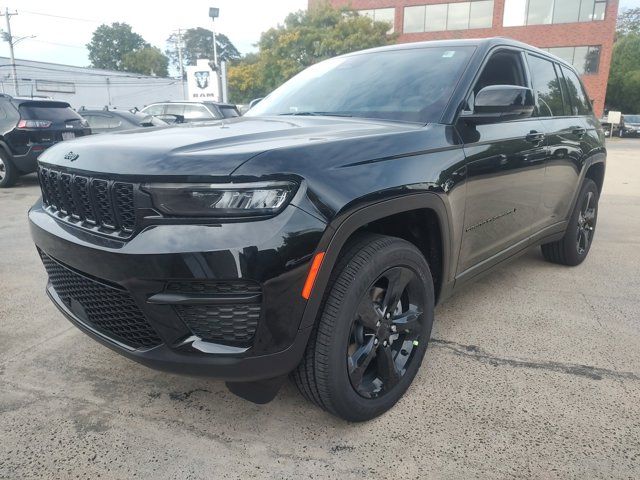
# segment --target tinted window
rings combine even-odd
[[[240,117],[239,113],[235,107],[219,107],[219,109],[222,114],[224,118],[229,118]]]
[[[422,32],[425,30],[425,6],[415,6],[411,7],[404,7],[404,23],[403,30],[405,33]]]
[[[43,120],[47,120],[55,122],[62,122],[72,120],[77,120],[81,119],[80,115],[73,110],[66,104],[52,102],[49,104],[37,102],[30,102],[28,103],[24,103],[19,106],[19,110],[20,114],[23,119]]]
[[[184,116],[185,112],[185,105],[183,104],[165,104],[164,107],[164,114],[170,115],[183,116]]]
[[[552,21],[553,8],[554,4],[554,0],[529,0],[529,6],[527,16],[527,24],[550,24]]]
[[[542,117],[559,116],[564,115],[564,107],[561,86],[555,68],[554,63],[539,57],[529,55],[529,62],[534,88],[537,93],[538,101],[538,116]]]
[[[553,16],[553,23],[565,23],[578,22],[581,0],[564,0],[560,1],[556,1],[555,4]]]
[[[107,129],[116,128],[121,125],[121,121],[113,116],[101,115],[84,115],[84,118],[88,121],[90,128],[103,129]]]
[[[460,3],[450,3],[448,9],[447,29],[450,30],[465,29],[469,29],[470,2],[462,2]]]
[[[446,30],[447,26],[447,16],[448,4],[438,4],[436,5],[427,5],[425,15],[426,19],[425,22],[425,31],[442,31]]]
[[[571,105],[573,115],[588,115],[592,112],[590,101],[589,101],[580,81],[577,75],[572,71],[563,67],[562,70],[566,80],[569,98]]]
[[[473,51],[473,47],[428,47],[390,50],[334,58],[312,66],[285,83],[247,113],[248,116],[311,114],[330,114],[426,123],[439,120],[460,75]]]
[[[145,113],[149,115],[163,115],[164,105],[152,105],[143,109],[144,113]]]
[[[470,11],[470,17],[469,28],[490,28],[493,23],[493,10],[494,2],[492,1],[479,1],[471,2]]]
[[[185,105],[184,108],[184,116],[185,120],[192,121],[205,120],[209,120],[218,117],[212,114],[207,108],[202,105]],[[168,111],[167,111],[167,113],[173,113]]]

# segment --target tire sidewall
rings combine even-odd
[[[395,243],[378,251],[371,260],[359,268],[355,277],[347,279],[349,285],[337,313],[337,321],[331,338],[328,369],[329,382],[333,405],[342,416],[356,420],[364,420],[372,418],[391,408],[403,395],[413,380],[419,368],[425,353],[433,324],[434,296],[433,284],[428,265],[416,247],[400,239],[401,244]],[[384,271],[396,266],[409,267],[424,286],[424,310],[423,317],[424,327],[422,337],[409,367],[394,390],[378,398],[369,399],[361,396],[353,387],[349,378],[347,367],[347,352],[350,333],[356,310],[360,302],[370,287]]]
[[[5,166],[5,175],[4,179],[0,180],[0,188],[6,188],[10,187],[14,185],[17,178],[17,169],[13,164],[9,156],[5,151],[0,148],[0,158]]]
[[[564,241],[565,255],[571,265],[577,265],[583,262],[587,256],[593,243],[597,229],[597,222],[599,202],[599,192],[597,186],[593,180],[587,179],[582,186],[573,212],[568,225]],[[594,229],[589,243],[583,254],[579,254],[576,247],[577,241],[577,225],[581,207],[588,192],[594,193],[596,199],[595,208],[595,215],[593,223]]]

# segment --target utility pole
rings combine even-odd
[[[14,42],[11,31],[10,17],[17,14],[17,12],[9,13],[8,8],[5,8],[5,12],[0,16],[5,16],[6,23],[6,27],[7,31],[3,34],[4,40],[8,41],[9,47],[10,55],[12,71],[15,94],[17,96],[19,95],[18,86],[18,82],[16,66],[15,62],[14,49]]]

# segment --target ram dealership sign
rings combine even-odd
[[[186,69],[188,93],[189,100],[194,101],[201,101],[206,100],[219,101],[220,96],[219,91],[219,84],[216,72],[211,69],[209,65],[209,60],[200,58],[195,66],[187,66]]]

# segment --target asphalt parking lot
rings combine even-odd
[[[26,212],[39,193],[35,176],[25,177],[18,187],[0,193],[0,478],[377,478],[402,479],[447,478],[640,478],[640,140],[610,140],[609,161],[596,238],[589,257],[581,267],[569,268],[544,263],[538,248],[488,276],[438,308],[432,343],[413,387],[391,412],[369,423],[353,425],[336,419],[307,403],[290,384],[285,387],[274,402],[259,407],[231,395],[222,382],[174,376],[150,370],[121,357],[82,334],[63,318],[44,295],[45,274],[28,234]]]

